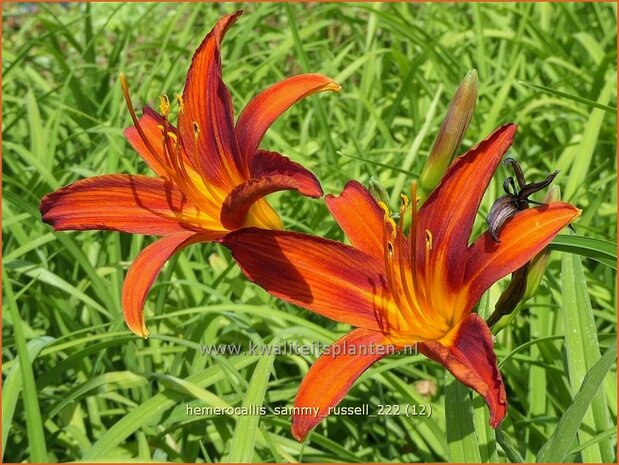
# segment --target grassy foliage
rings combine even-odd
[[[313,357],[202,356],[200,344],[334,341],[347,328],[278,301],[244,280],[223,248],[208,245],[189,248],[168,264],[148,299],[147,315],[152,337],[143,341],[131,335],[124,325],[119,300],[123,276],[131,260],[151,238],[104,232],[54,233],[40,221],[37,206],[42,195],[80,178],[112,172],[149,173],[121,135],[130,122],[116,76],[125,71],[136,104],[155,104],[160,93],[180,93],[191,52],[220,15],[238,7],[233,4],[40,4],[33,13],[14,3],[3,7],[3,436],[3,461],[121,460],[206,462],[223,460],[353,462],[474,460],[533,461],[546,443],[541,457],[612,461],[616,445],[616,366],[598,391],[589,379],[603,379],[603,369],[584,377],[616,338],[616,108],[616,7],[612,4],[250,4],[223,44],[224,75],[238,111],[259,90],[285,76],[306,71],[325,73],[343,84],[341,95],[318,95],[290,110],[269,132],[262,145],[286,154],[316,172],[326,192],[339,193],[348,179],[378,178],[390,193],[398,193],[419,174],[452,93],[469,68],[477,68],[480,80],[479,104],[461,149],[470,147],[502,122],[515,121],[520,127],[511,155],[521,163],[529,180],[538,180],[557,167],[564,197],[584,211],[575,228],[580,239],[572,241],[566,233],[558,243],[541,288],[513,324],[499,335],[496,347],[510,402],[509,414],[498,435],[483,428],[488,414],[478,398],[462,399],[477,431],[464,437],[445,432],[453,417],[444,407],[444,369],[420,356],[391,356],[366,372],[344,401],[344,405],[369,404],[373,414],[379,404],[425,404],[432,407],[431,417],[330,417],[301,445],[291,437],[289,417],[266,415],[258,419],[188,416],[186,406],[239,406],[253,400],[269,408],[290,404]],[[339,239],[343,238],[322,203],[285,192],[271,197],[288,228]],[[483,217],[508,173],[501,167],[485,199],[476,230],[483,228]],[[551,435],[558,425],[576,438],[567,445]],[[491,289],[485,303],[491,311],[504,282]],[[420,379],[439,386],[434,396],[421,388]]]

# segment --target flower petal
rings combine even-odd
[[[138,336],[147,337],[149,333],[144,322],[143,309],[147,295],[163,266],[172,255],[189,245],[194,243],[211,241],[217,239],[222,233],[201,233],[183,232],[169,235],[154,242],[140,252],[128,270],[123,286],[122,297],[122,303],[125,320],[129,328]]]
[[[221,242],[232,251],[233,256],[249,280],[259,285],[272,295],[337,321],[372,330],[379,330],[385,325],[384,316],[388,310],[395,313],[393,299],[387,288],[384,277],[377,272],[382,265],[371,256],[341,243],[299,233],[246,228],[228,234]]]
[[[52,225],[55,230],[113,230],[139,234],[165,235],[171,233],[191,230],[198,231],[218,223],[207,217],[186,199],[181,192],[170,183],[160,178],[155,178],[138,175],[117,175],[100,176],[83,179],[47,195],[42,200],[40,206],[43,221]]]
[[[498,243],[491,237],[491,233],[487,232],[478,238],[469,248],[465,274],[469,288],[467,309],[470,309],[490,286],[501,278],[523,266],[548,245],[557,234],[580,214],[580,210],[570,204],[562,202],[554,202],[549,204],[527,209],[518,213],[504,223],[498,235]]]
[[[498,427],[507,413],[507,402],[505,390],[501,375],[497,367],[496,357],[493,349],[492,334],[484,321],[477,314],[471,314],[463,321],[450,341],[444,344],[434,341],[430,341],[418,344],[418,350],[429,358],[445,366],[453,376],[465,385],[479,393],[486,401],[490,410],[490,425],[494,428]]]
[[[304,74],[287,78],[271,86],[252,99],[243,110],[236,123],[236,132],[242,156],[247,162],[254,156],[266,131],[279,116],[300,100],[315,93],[323,91],[339,91],[341,87],[336,82],[325,76],[318,74]]]
[[[194,54],[187,77],[183,94],[184,109],[179,118],[179,128],[183,147],[190,158],[197,156],[196,166],[206,181],[212,183],[221,188],[231,188],[238,184],[242,178],[238,168],[239,150],[234,130],[233,109],[230,93],[222,79],[220,44],[227,30],[238,18],[242,12],[223,16],[205,38]],[[196,151],[194,138],[196,133],[194,122],[197,124],[198,147]]]
[[[438,187],[433,191],[419,211],[417,233],[417,262],[421,270],[424,270],[425,255],[424,257],[426,231],[430,232],[432,239],[431,258],[435,275],[425,278],[430,281],[439,282],[447,281],[455,290],[461,285],[465,263],[463,259],[467,249],[475,217],[485,191],[503,156],[510,146],[517,127],[511,123],[497,129],[486,139],[460,157],[456,158],[444,176]]]
[[[383,256],[384,213],[366,188],[356,181],[349,181],[339,197],[327,194],[325,201],[327,207],[354,247],[381,260]]]
[[[303,195],[315,198],[321,197],[323,193],[320,184],[314,175],[299,164],[291,161],[286,157],[275,152],[260,151],[252,160],[250,169],[251,179],[233,189],[225,201],[221,213],[221,221],[224,226],[232,231],[244,225],[249,226],[257,225],[254,223],[247,224],[246,219],[247,213],[252,205],[259,199],[271,193],[283,190],[295,190]]]
[[[294,414],[292,421],[292,434],[298,441],[302,441],[311,429],[329,415],[329,408],[337,406],[346,395],[360,375],[374,363],[386,356],[394,353],[397,349],[389,343],[382,333],[363,329],[355,329],[331,345],[317,360],[311,367],[301,384],[294,403],[295,408],[307,408],[308,414]]]
[[[163,145],[162,141],[163,137],[161,126],[163,125],[163,118],[150,107],[145,107],[143,111],[143,116],[138,120],[147,140],[145,143],[135,126],[131,126],[123,132],[124,136],[138,153],[155,173],[161,177],[166,176],[170,167],[165,166],[167,165],[163,149]],[[177,133],[176,129],[170,124],[169,131],[176,135]],[[147,143],[151,146],[154,152],[150,150]]]

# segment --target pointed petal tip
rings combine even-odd
[[[342,90],[342,86],[334,80],[330,80],[329,82],[322,87],[319,91],[331,91],[339,93]]]
[[[303,442],[307,436],[309,429],[299,424],[299,416],[293,416],[291,432],[295,440],[299,442]]]
[[[458,328],[449,339],[442,341],[429,341],[419,344],[418,348],[422,354],[435,361],[442,364],[457,380],[474,390],[484,398],[488,406],[490,414],[489,423],[494,429],[501,424],[507,413],[507,397],[503,381],[498,367],[492,339],[492,335],[486,323],[477,314],[473,313],[464,319]]]
[[[149,332],[143,320],[141,322],[137,322],[125,320],[128,327],[132,333],[139,337],[144,339],[148,339],[150,333]]]

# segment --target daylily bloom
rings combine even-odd
[[[386,354],[417,343],[420,352],[445,366],[456,378],[482,395],[489,406],[491,427],[498,427],[507,412],[506,394],[493,349],[492,335],[485,322],[472,310],[484,292],[499,279],[522,266],[543,249],[559,231],[579,215],[580,211],[568,203],[557,202],[518,212],[502,225],[496,242],[487,231],[469,245],[475,217],[483,195],[502,157],[511,145],[516,126],[510,124],[501,127],[474,148],[455,160],[438,186],[418,211],[416,183],[412,183],[411,226],[408,236],[403,232],[402,219],[407,210],[408,199],[403,195],[398,226],[390,217],[386,206],[379,204],[361,184],[349,181],[340,197],[326,196],[327,207],[353,245],[294,232],[262,231],[250,228],[233,232],[223,240],[248,278],[275,296],[337,321],[357,327],[336,342],[313,364],[301,385],[295,400],[296,407],[319,407],[318,415],[297,415],[293,417],[292,433],[299,441],[339,403],[362,373]]]
[[[128,94],[126,81],[121,77],[125,98],[134,124],[123,134],[158,177],[118,174],[92,177],[75,182],[44,197],[40,206],[43,220],[58,230],[111,230],[164,237],[147,247],[138,255],[128,272],[124,283],[122,301],[125,319],[130,329],[140,336],[148,336],[143,317],[143,307],[148,292],[165,262],[174,254],[190,244],[217,240],[230,231],[247,226],[276,229],[283,229],[281,219],[263,198],[267,194],[282,190],[296,190],[304,195],[317,198],[323,196],[320,184],[312,173],[279,153],[257,149],[265,132],[278,117],[300,99],[320,91],[338,91],[341,87],[328,77],[316,74],[297,75],[284,80],[268,88],[251,100],[234,123],[231,96],[222,78],[220,44],[227,30],[239,17],[241,11],[221,18],[195,52],[188,72],[182,97],[178,97],[178,128],[169,122],[170,102],[165,95],[161,97],[160,114],[146,107],[143,116],[138,119]]]

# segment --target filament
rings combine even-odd
[[[140,124],[138,119],[133,105],[129,94],[128,85],[124,73],[120,73],[120,79],[121,85],[125,101],[127,106],[133,123],[140,137],[147,148],[155,158],[155,159],[159,160],[159,156],[147,138]]]

